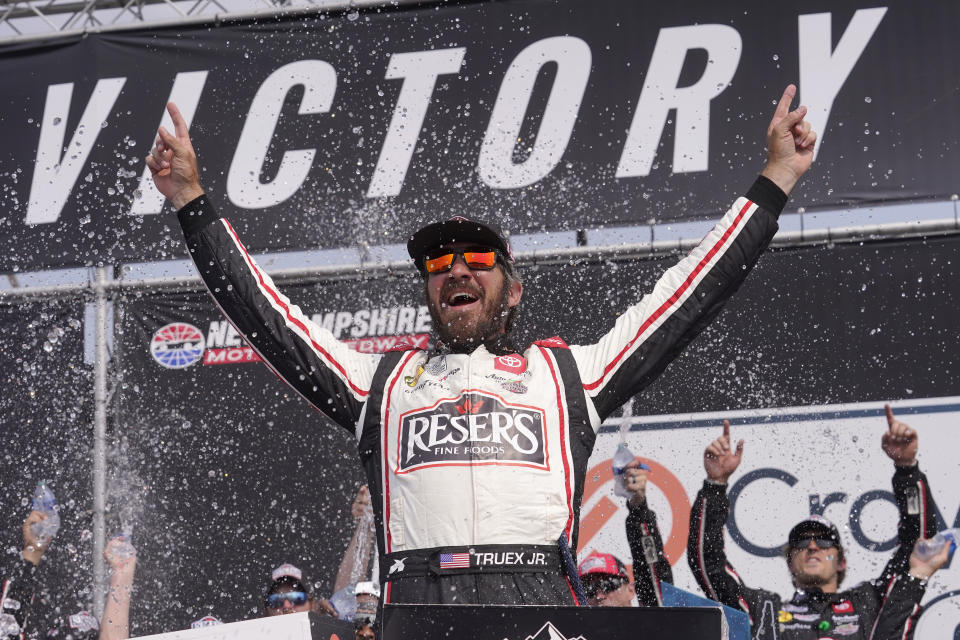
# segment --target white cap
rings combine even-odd
[[[287,563],[285,563],[273,570],[271,577],[272,581],[275,581],[283,577],[291,577],[299,581],[302,581],[302,571],[294,565]]]
[[[355,595],[359,595],[363,594],[367,595],[371,595],[379,599],[381,596],[381,589],[378,583],[370,581],[364,581],[362,582],[358,582],[355,587]]]

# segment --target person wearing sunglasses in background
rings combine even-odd
[[[629,494],[627,498],[628,515],[625,524],[626,534],[632,557],[632,583],[625,565],[617,558],[610,554],[595,552],[585,557],[579,566],[579,575],[590,606],[624,607],[637,605],[647,607],[663,606],[661,582],[673,583],[672,568],[664,553],[662,539],[658,526],[655,512],[649,508],[646,499],[647,478],[650,470],[638,456],[624,468],[624,486]]]
[[[750,614],[753,640],[804,640],[825,637],[842,637],[846,640],[911,638],[928,578],[948,561],[949,545],[932,559],[922,559],[913,549],[919,537],[929,538],[936,534],[935,504],[925,475],[920,470],[916,459],[918,440],[916,431],[894,418],[890,405],[885,406],[888,428],[882,436],[882,449],[894,463],[893,490],[899,511],[898,548],[878,579],[840,591],[847,565],[839,530],[826,518],[814,514],[792,527],[783,553],[796,591],[788,601],[769,591],[747,587],[726,559],[722,530],[728,518],[729,504],[726,493],[728,479],[741,462],[745,442],[741,439],[735,448],[731,446],[729,421],[723,421],[723,434],[707,447],[703,457],[707,477],[691,509],[687,557],[691,570],[707,597]]]
[[[581,581],[590,606],[623,607],[630,607],[635,605],[635,598],[637,594],[626,567],[620,559],[610,554],[594,551],[582,560],[578,568]],[[638,598],[636,604],[640,604]]]
[[[272,616],[311,611],[336,617],[336,613],[326,600],[316,598],[303,579],[302,571],[293,565],[286,563],[273,570],[271,577],[272,582],[268,588],[264,598],[264,616]]]
[[[797,89],[791,84],[783,93],[767,130],[767,162],[760,175],[692,252],[662,276],[651,293],[616,318],[611,309],[602,312],[615,326],[595,344],[573,346],[554,336],[523,347],[514,343],[512,329],[523,292],[509,243],[501,231],[466,214],[425,226],[411,236],[406,246],[422,278],[437,341],[432,350],[399,349],[383,354],[360,354],[315,323],[279,291],[244,248],[231,225],[219,216],[199,183],[199,168],[185,122],[174,104],[167,105],[176,131],[162,129],[147,161],[157,187],[175,206],[191,257],[213,298],[244,338],[278,375],[318,409],[355,436],[370,488],[376,521],[383,603],[583,604],[575,561],[580,505],[590,455],[600,423],[627,399],[643,390],[718,313],[749,273],[777,230],[777,219],[792,189],[811,164],[816,135],[804,119],[805,107],[789,111]]]

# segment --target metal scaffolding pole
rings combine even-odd
[[[960,211],[956,217],[918,222],[892,223],[850,227],[840,227],[778,233],[770,244],[771,248],[783,248],[925,238],[960,234]],[[650,259],[673,253],[688,251],[697,245],[701,239],[693,237],[644,243],[609,246],[591,245],[516,253],[515,258],[519,267],[527,266],[598,260],[613,260]],[[26,287],[0,290],[0,304],[17,304],[19,300],[35,297],[69,297],[101,287],[107,293],[124,290],[158,291],[169,290],[203,290],[203,283],[198,275],[186,277],[170,277],[104,280],[101,284],[84,284]],[[332,280],[356,279],[385,274],[412,273],[414,268],[409,259],[395,262],[361,265],[337,265],[282,269],[264,269],[277,284],[292,283],[320,278]]]
[[[106,443],[108,358],[107,338],[109,329],[107,309],[108,299],[108,267],[97,267],[94,285],[96,329],[95,335],[94,384],[94,399],[95,403],[93,449],[92,453],[93,463],[93,535],[94,599],[93,606],[94,614],[99,620],[102,616],[106,592],[105,567],[102,552],[105,546]]]

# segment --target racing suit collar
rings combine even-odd
[[[438,339],[431,355],[445,355],[453,353],[471,354],[478,349],[483,348],[488,352],[494,355],[507,355],[515,353],[519,353],[519,351],[509,335],[503,334],[496,338],[487,341],[468,351],[461,349],[455,349]]]
[[[826,594],[818,587],[813,587],[806,589],[799,589],[795,592],[791,601],[792,604],[820,604],[826,601],[832,594]]]

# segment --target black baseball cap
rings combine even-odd
[[[505,267],[512,271],[514,260],[509,243],[502,231],[494,226],[461,216],[455,216],[447,220],[430,224],[420,229],[409,238],[407,245],[408,252],[420,272],[424,273],[424,257],[427,252],[442,245],[458,242],[474,243],[497,250],[502,256]]]
[[[796,541],[813,536],[825,539],[832,541],[837,548],[842,548],[842,543],[838,529],[830,520],[818,515],[811,515],[810,517],[800,522],[791,529],[788,539],[788,543],[792,544]]]

